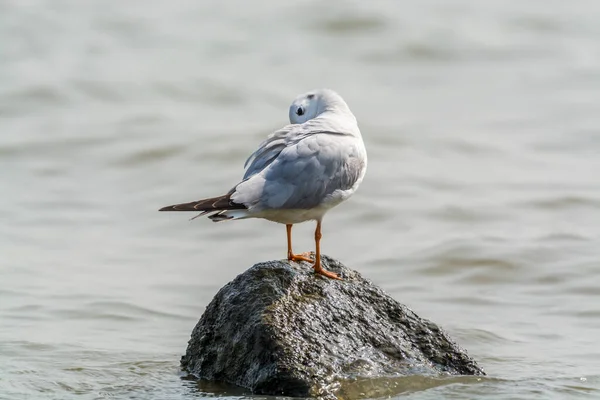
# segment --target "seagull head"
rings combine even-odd
[[[351,113],[346,103],[339,94],[332,90],[328,89],[316,89],[300,95],[293,101],[289,109],[289,118],[291,124],[301,124],[318,116],[326,112],[338,112]]]

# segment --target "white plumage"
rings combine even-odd
[[[291,225],[313,219],[318,222],[315,233],[316,251],[314,266],[316,272],[332,278],[339,278],[334,274],[322,269],[320,265],[320,230],[323,217],[327,211],[349,198],[357,189],[364,177],[367,166],[367,154],[356,119],[343,99],[334,90],[320,89],[298,96],[291,105],[289,111],[290,124],[272,133],[245,162],[246,171],[242,181],[234,186],[227,194],[218,197],[165,207],[160,211],[200,211],[214,221],[248,218],[262,218],[287,225],[288,236],[288,259],[294,261],[312,261],[307,256],[293,254],[291,247]]]

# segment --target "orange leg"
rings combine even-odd
[[[314,261],[310,258],[301,254],[297,255],[293,254],[292,247],[291,230],[292,232],[292,224],[286,224],[287,238],[287,242],[288,254],[287,256],[288,260],[293,261],[303,261],[312,262]]]
[[[320,241],[322,237],[321,230],[321,221],[318,219],[315,232],[315,243],[316,247],[315,256],[315,262],[313,266],[316,274],[320,274],[329,278],[333,279],[342,280],[338,275],[332,272],[326,270],[321,266],[320,251]]]

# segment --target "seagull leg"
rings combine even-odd
[[[321,266],[320,251],[320,239],[322,238],[321,229],[321,221],[318,219],[315,232],[315,243],[316,247],[315,256],[315,262],[313,266],[315,273],[325,276],[332,279],[343,280],[338,275],[332,272],[326,270]]]
[[[304,261],[311,262],[312,264],[313,260],[312,259],[302,254],[297,255],[293,254],[292,247],[291,230],[292,232],[292,224],[286,224],[287,240],[288,255],[287,256],[288,260],[293,261]]]

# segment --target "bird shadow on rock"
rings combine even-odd
[[[181,361],[183,369],[203,381],[220,382],[248,389],[254,395],[279,395],[299,397],[327,397],[362,398],[380,397],[405,392],[412,386],[427,388],[446,384],[452,376],[484,375],[483,370],[437,325],[421,317],[386,294],[383,290],[334,259],[322,256],[323,267],[342,276],[342,281],[329,279],[315,274],[306,262],[299,263],[283,260],[258,263],[227,284],[216,294],[193,331],[186,352]]]

